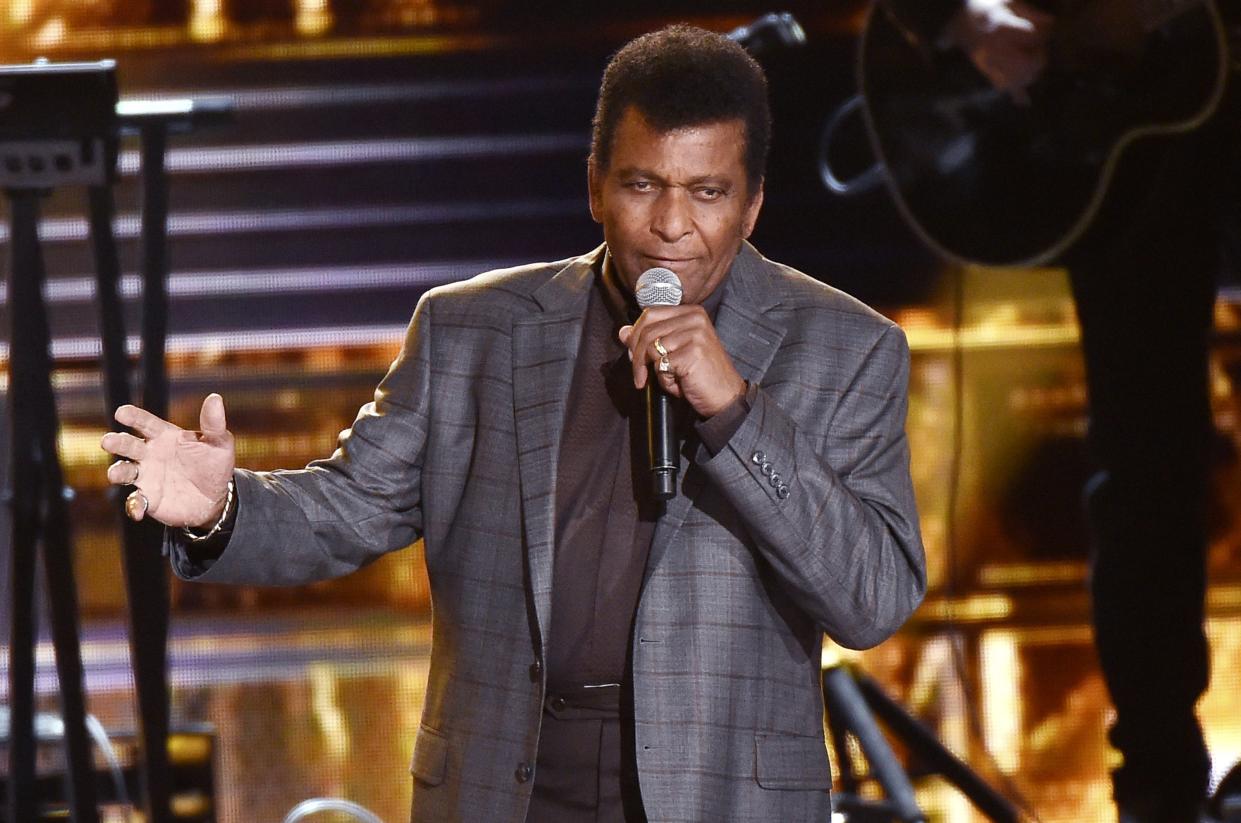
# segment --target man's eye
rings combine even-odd
[[[706,200],[716,200],[724,196],[725,193],[723,189],[715,188],[701,188],[696,190],[696,195],[699,199]]]
[[[642,180],[638,180],[636,181],[632,181],[627,185],[632,190],[641,192],[653,190],[654,186],[650,181]]]

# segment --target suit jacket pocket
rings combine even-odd
[[[787,790],[830,790],[830,770],[823,738],[772,733],[755,735],[756,755],[756,778],[759,785],[766,789]]]
[[[443,734],[425,725],[420,725],[416,740],[415,747],[410,767],[411,774],[419,781],[432,786],[439,785],[444,779],[447,765],[448,743]]]

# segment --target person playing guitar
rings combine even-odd
[[[1074,0],[1062,3],[1054,15],[1040,6],[1009,0],[971,0],[943,19],[931,44],[911,38],[899,23],[883,12],[870,15],[862,40],[859,71],[868,131],[902,215],[922,239],[947,258],[991,265],[1039,265],[1058,257],[1085,233],[1099,213],[1120,161],[1131,147],[1154,136],[1183,133],[1201,126],[1218,108],[1227,80],[1227,53],[1223,23],[1212,0]],[[945,4],[932,0],[918,11],[924,17]]]
[[[1108,737],[1124,759],[1113,775],[1113,792],[1121,823],[1185,823],[1206,820],[1210,760],[1194,707],[1209,682],[1208,647],[1203,628],[1206,573],[1208,476],[1215,437],[1208,384],[1208,352],[1226,204],[1237,202],[1240,132],[1235,81],[1227,89],[1197,122],[1159,136],[1146,136],[1124,149],[1096,214],[1049,259],[1068,268],[1081,330],[1089,399],[1089,445],[1099,470],[1085,489],[1092,544],[1090,581],[1096,649],[1116,715]],[[965,56],[977,75],[1008,99],[1010,120],[1039,105],[1040,86],[1058,55],[1057,33],[1065,17],[1094,14],[1089,1],[1052,9],[1014,0],[883,0],[872,16],[901,28],[924,54]],[[1099,39],[1155,38],[1164,36],[1155,30],[1117,31],[1116,25],[1102,24]],[[1028,217],[1014,208],[996,218],[1033,222],[1040,211],[1054,212],[1058,204],[1034,199]],[[990,230],[978,221],[961,232],[966,242]],[[909,79],[890,72],[879,81],[899,84]],[[1216,10],[1203,2],[1193,4],[1217,22]],[[1235,20],[1236,0],[1218,10]],[[881,151],[890,176],[900,173]],[[1097,20],[1121,20],[1108,9]],[[996,204],[961,202],[995,210]],[[900,181],[889,181],[900,200]],[[1226,52],[1210,59],[1226,62]]]

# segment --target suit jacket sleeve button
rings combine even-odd
[[[769,477],[769,483],[771,487],[778,489],[783,485],[781,476],[776,472],[773,471]]]
[[[766,456],[764,452],[760,451],[755,451],[752,455],[751,459],[754,464],[760,465],[766,461]]]
[[[521,762],[523,763],[519,763],[515,771],[515,778],[518,783],[526,783],[532,778],[533,770],[529,763]]]
[[[760,472],[765,476],[770,476],[773,472],[773,468],[772,464],[768,461],[763,461],[760,465]]]
[[[790,493],[789,489],[787,485],[779,485],[776,489],[776,493],[777,497],[781,500],[787,499]]]

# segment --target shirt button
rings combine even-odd
[[[790,493],[787,485],[781,485],[776,488],[776,493],[777,497],[781,500],[787,499]]]
[[[563,711],[567,706],[566,698],[557,696],[550,701],[550,708],[554,711]]]
[[[755,451],[752,455],[752,462],[757,465],[763,464],[766,460],[766,456],[764,452],[760,451]]]
[[[531,681],[538,682],[541,680],[542,672],[542,664],[540,660],[535,660],[529,667],[529,674]]]
[[[769,477],[769,484],[774,488],[779,488],[782,484],[781,482],[782,478],[778,473],[773,471]]]
[[[515,771],[515,778],[518,783],[526,783],[532,778],[533,770],[530,764],[524,762],[519,763]]]

